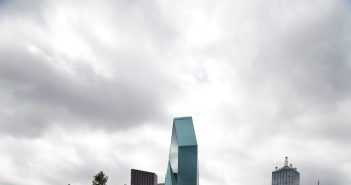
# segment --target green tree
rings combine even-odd
[[[99,173],[94,176],[94,180],[92,181],[93,185],[106,185],[107,179],[108,181],[108,176],[107,176],[102,172],[104,171],[100,171]]]

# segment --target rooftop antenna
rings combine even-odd
[[[286,155],[285,159],[285,163],[284,166],[288,166],[288,157]]]

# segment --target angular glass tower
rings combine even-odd
[[[199,185],[198,175],[199,177],[198,168],[198,150],[196,137],[192,119],[192,117],[180,117],[178,118],[174,118],[173,123],[171,143],[169,156],[169,160],[166,174],[165,185]]]

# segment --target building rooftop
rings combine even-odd
[[[285,160],[284,166],[279,169],[278,168],[276,165],[275,170],[274,172],[286,170],[294,170],[298,172],[296,167],[294,168],[291,163],[289,167],[288,162],[288,158],[286,155]]]
[[[179,147],[186,146],[196,146],[197,144],[197,142],[194,128],[193,123],[191,115],[190,117],[182,117],[174,118],[174,124],[175,130],[177,134],[177,142]]]

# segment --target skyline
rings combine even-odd
[[[273,169],[284,165],[284,157],[288,156],[300,173],[300,185],[317,184],[351,185],[351,55],[351,2],[344,0],[270,0],[200,1],[194,0],[171,2],[155,0],[84,1],[2,0],[0,4],[0,163],[0,185],[51,185],[66,184],[77,185],[90,184],[95,174],[102,170],[109,178],[107,184],[130,184],[130,169],[140,169],[157,173],[159,183],[165,180],[172,129],[171,118],[192,115],[198,144],[199,184],[247,185],[270,184]]]

